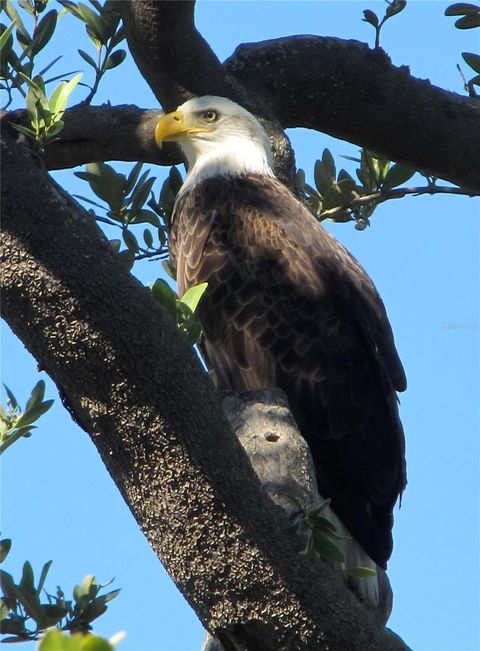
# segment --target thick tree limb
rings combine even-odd
[[[477,160],[480,147],[480,101],[448,92],[411,76],[407,68],[396,68],[382,50],[372,50],[360,42],[313,36],[293,37],[240,46],[222,67],[193,24],[193,2],[142,0],[131,2],[119,2],[127,27],[128,41],[140,70],[166,109],[174,107],[192,95],[221,94],[241,102],[263,119],[273,143],[278,175],[292,184],[293,155],[283,132],[284,128],[299,126],[315,129],[357,144],[386,157],[456,183],[472,193],[480,193],[480,167]],[[46,163],[49,169],[65,168],[95,160],[141,160],[163,164],[177,163],[182,159],[175,147],[169,145],[160,153],[153,142],[153,130],[158,113],[130,107],[75,107],[65,113],[65,127],[58,141],[47,148]]]
[[[105,105],[96,107],[79,105],[66,110],[63,117],[64,127],[59,138],[47,146],[44,156],[45,165],[51,170],[70,168],[94,161],[116,160],[121,161],[140,161],[162,165],[172,165],[182,162],[182,157],[176,145],[168,143],[160,150],[154,141],[154,131],[156,123],[163,112],[159,110],[145,110],[132,105],[116,106]],[[2,122],[20,123],[27,126],[27,114],[23,109],[8,113],[3,113]]]
[[[406,650],[404,644],[381,628],[328,568],[297,555],[272,503],[263,496],[246,457],[226,423],[209,382],[191,350],[180,337],[173,323],[135,279],[128,275],[89,215],[51,181],[28,150],[16,144],[6,131],[2,145],[3,230],[2,235],[2,308],[4,318],[56,383],[71,414],[90,435],[108,469],[150,543],[207,628],[219,638],[226,651],[246,647],[249,651],[308,650]]]
[[[127,30],[128,42],[138,67],[164,107],[170,109],[193,95],[218,94],[239,101],[270,123],[270,133],[276,134],[282,159],[281,128],[300,126],[316,129],[357,144],[384,156],[461,185],[471,192],[480,192],[480,171],[477,160],[480,149],[480,106],[478,101],[453,94],[411,76],[406,68],[395,68],[382,50],[372,50],[360,42],[314,36],[299,36],[240,46],[222,66],[194,26],[192,2],[168,2],[152,0],[120,3]]]
[[[166,111],[175,109],[181,103],[192,96],[208,94],[231,97],[233,90],[232,85],[227,83],[221,64],[214,53],[194,25],[194,10],[195,2],[188,0],[177,2],[169,0],[137,0],[133,2],[123,0],[116,2],[116,9],[121,13],[125,26],[129,48],[141,73]]]
[[[243,85],[266,97],[284,128],[300,126],[315,129],[362,146],[387,158],[404,163],[428,173],[454,182],[473,192],[480,192],[480,167],[478,163],[480,148],[480,101],[448,92],[433,85],[429,81],[413,78],[406,67],[396,68],[382,50],[372,50],[364,43],[312,36],[298,36],[240,46],[225,64],[225,70]]]

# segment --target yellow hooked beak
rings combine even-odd
[[[211,131],[212,129],[203,125],[202,126],[192,121],[192,116],[186,116],[182,111],[179,110],[166,114],[160,118],[155,128],[155,140],[160,149],[165,141],[175,141],[179,137],[193,133]]]

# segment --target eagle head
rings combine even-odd
[[[155,128],[155,141],[160,148],[165,141],[177,142],[187,159],[189,172],[187,182],[190,186],[212,176],[221,175],[227,176],[252,173],[272,175],[272,155],[269,137],[257,118],[238,104],[226,98],[213,96],[205,96],[188,100],[174,111],[161,117]]]

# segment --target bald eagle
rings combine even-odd
[[[384,569],[392,551],[393,508],[406,484],[404,432],[399,418],[396,392],[406,389],[406,381],[384,306],[373,283],[356,259],[322,227],[307,208],[273,175],[270,139],[259,121],[245,109],[226,98],[207,96],[187,101],[175,111],[165,115],[158,121],[154,135],[159,146],[165,141],[177,142],[188,160],[188,174],[177,198],[170,225],[169,244],[172,262],[176,268],[179,294],[206,280],[209,285],[198,310],[203,332],[203,348],[208,366],[215,370],[220,387],[240,391],[279,387],[286,393],[292,413],[313,454],[320,495],[330,498],[335,513],[370,559]]]

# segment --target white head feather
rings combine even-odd
[[[189,99],[176,110],[184,116],[185,121],[194,125],[204,122],[209,130],[190,131],[175,138],[187,158],[188,164],[188,174],[182,192],[209,178],[221,175],[226,176],[257,174],[273,176],[272,165],[272,154],[270,140],[264,128],[254,116],[241,106],[226,98],[212,96]],[[213,119],[205,123],[206,115],[211,115]]]

